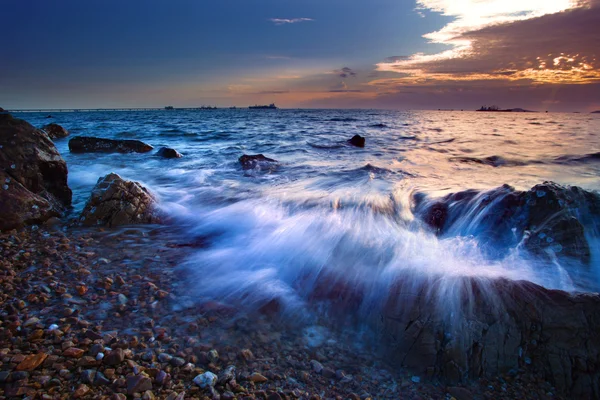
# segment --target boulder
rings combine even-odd
[[[81,223],[86,226],[101,225],[110,227],[122,225],[159,223],[161,221],[155,197],[144,187],[136,182],[124,180],[114,172],[99,179],[93,190],[90,198],[86,204],[80,218]]]
[[[177,151],[177,150],[171,148],[165,147],[161,147],[157,152],[157,156],[159,156],[165,158],[180,158],[184,156]]]
[[[55,123],[51,123],[46,125],[42,127],[42,130],[46,132],[51,139],[58,139],[63,138],[69,135],[69,133],[66,129],[59,125]]]
[[[441,302],[439,287],[413,288],[409,290],[400,283],[392,287],[378,324],[381,343],[390,360],[400,367],[407,367],[419,374],[433,374],[449,384],[458,384],[482,377],[493,378],[505,373],[522,370],[552,384],[558,392],[572,398],[600,398],[600,370],[597,365],[600,358],[600,295],[570,294],[562,291],[548,290],[528,282],[519,282],[500,279],[489,282],[474,278],[465,278],[456,285],[455,298]],[[463,306],[452,310],[448,304],[458,304]],[[447,291],[441,296],[449,296]]]
[[[243,169],[271,169],[275,167],[278,163],[276,160],[266,157],[262,154],[252,155],[247,155],[243,154],[239,159],[240,164],[241,163]]]
[[[153,147],[143,142],[136,140],[116,140],[92,137],[87,137],[75,136],[69,142],[69,150],[74,153],[106,152],[109,153],[115,152],[122,153],[133,153],[131,152],[143,153],[151,151]]]
[[[358,135],[354,135],[348,142],[350,144],[356,147],[361,147],[361,148],[365,147],[365,145],[366,139],[363,137],[357,134]]]
[[[25,121],[14,118],[9,114],[0,114],[0,230],[17,228],[28,224],[41,223],[53,217],[60,216],[71,203],[72,193],[67,184],[67,165],[50,139],[43,131],[37,129]]]
[[[475,235],[481,243],[492,251],[506,251],[522,243],[527,250],[538,256],[547,257],[551,254],[576,260],[584,264],[589,264],[591,255],[590,246],[586,238],[586,232],[598,236],[597,228],[600,221],[600,197],[597,193],[586,191],[577,187],[562,186],[551,182],[546,182],[526,191],[518,191],[507,185],[489,191],[481,192],[472,190],[451,194],[439,200],[432,200],[416,195],[414,212],[422,218],[424,222],[440,234],[465,235]]]

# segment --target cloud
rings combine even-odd
[[[419,0],[419,6],[456,18],[439,31],[425,35],[430,41],[450,45],[451,49],[435,54],[416,54],[409,57],[391,57],[378,64],[378,70],[404,74],[396,80],[396,84],[429,84],[442,81],[456,81],[465,84],[469,81],[486,82],[499,81],[516,85],[547,84],[585,84],[600,82],[600,66],[598,44],[600,40],[600,9],[598,1],[573,2],[569,0],[546,1],[482,0],[466,0],[460,3],[448,0]]]
[[[340,77],[343,78],[354,77],[358,74],[350,68],[348,67],[343,67],[343,68],[336,70],[334,70],[334,73]]]
[[[272,18],[268,20],[276,25],[280,25],[293,24],[303,22],[311,22],[315,20],[311,18],[300,18],[286,19],[276,18]]]

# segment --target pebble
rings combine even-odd
[[[217,382],[217,376],[211,372],[206,372],[204,373],[196,376],[193,380],[193,382],[201,388],[214,387]]]
[[[313,371],[319,374],[323,371],[324,368],[322,364],[319,362],[315,360],[311,360],[310,363],[312,367]]]
[[[146,376],[142,375],[137,375],[135,376],[131,376],[127,378],[127,393],[131,395],[135,393],[139,393],[147,391],[152,389],[152,382],[150,378]]]
[[[256,383],[263,383],[268,381],[268,379],[266,377],[259,373],[256,372],[247,377],[247,380]]]

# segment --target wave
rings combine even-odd
[[[508,159],[503,157],[493,155],[495,156],[484,157],[486,158],[468,157],[453,157],[449,158],[449,161],[454,162],[466,163],[471,164],[477,164],[486,165],[494,167],[513,166],[523,166],[537,163],[541,163],[541,161],[525,161],[512,159]]]
[[[600,152],[595,153],[591,153],[582,155],[566,155],[556,158],[554,162],[561,164],[578,163],[595,162],[600,161]]]

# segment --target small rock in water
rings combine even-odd
[[[171,148],[165,147],[161,147],[157,152],[157,156],[159,156],[165,158],[180,158],[184,156],[177,151],[177,150]]]
[[[411,381],[415,383],[420,383],[420,377],[418,376],[412,376]]]
[[[348,142],[352,145],[358,147],[365,147],[365,145],[366,139],[363,137],[357,134],[358,135],[354,135]]]
[[[202,388],[213,387],[217,382],[217,376],[211,372],[206,372],[204,373],[196,376],[193,380],[193,382],[197,385]]]

